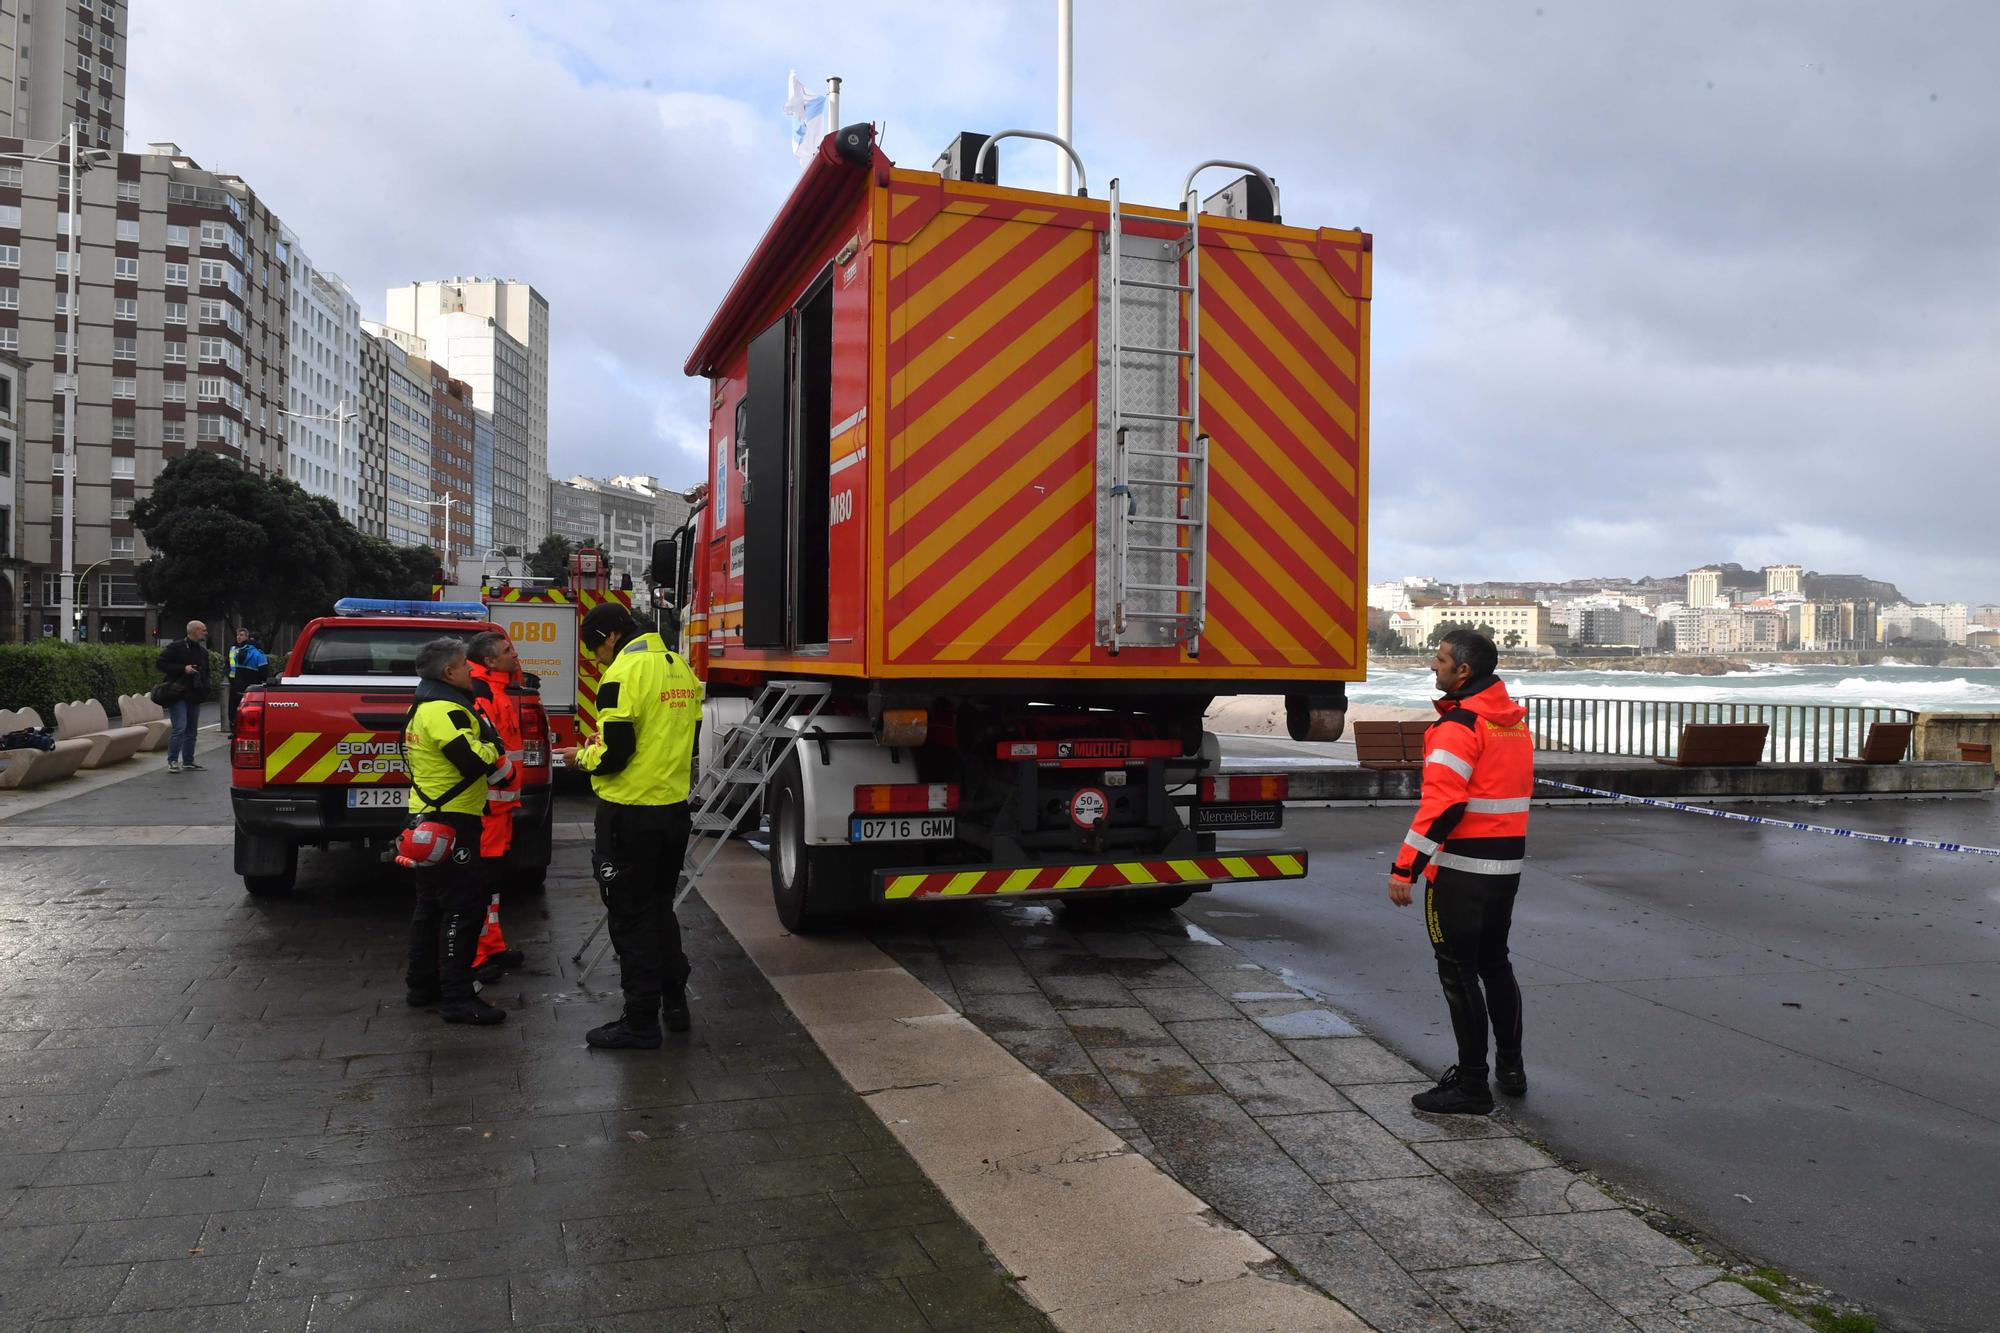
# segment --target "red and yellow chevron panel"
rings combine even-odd
[[[950,201],[889,258],[886,655],[889,662],[935,664],[945,673],[954,664],[1007,657],[1016,662],[1065,661],[1090,634],[1094,517],[1097,233],[1050,210],[1010,203]]]
[[[886,251],[886,410],[881,592],[870,668],[884,676],[1045,675],[1354,679],[1363,671],[1369,264],[1364,236],[1203,217],[1200,263],[1201,426],[1210,437],[1208,624],[1199,659],[1173,648],[1130,648],[1115,656],[1095,641],[1100,242],[1109,219],[1106,205],[899,173],[883,196],[889,221],[876,232]],[[1127,227],[1144,232],[1143,209]]]
[[[1032,895],[1299,878],[1307,873],[1307,854],[1303,849],[1264,853],[1013,868],[875,873],[876,896],[885,902],[980,896]]]
[[[401,732],[364,730],[351,732],[294,732],[266,752],[264,781],[266,786],[366,784],[373,783],[406,784],[406,768],[401,755]]]
[[[1363,469],[1366,300],[1342,286],[1355,280],[1317,243],[1206,228],[1201,256],[1201,423],[1210,440],[1211,470],[1208,625],[1205,652],[1226,663],[1360,668],[1365,645],[1357,643],[1363,562]]]

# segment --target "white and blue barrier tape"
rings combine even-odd
[[[1590,788],[1539,777],[1535,783],[1574,793],[1726,820],[1890,845],[1999,858],[2000,849],[1988,848],[1904,836],[1880,834],[1769,818],[1654,798],[1639,797],[1600,789]]]

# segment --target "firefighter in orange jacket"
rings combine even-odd
[[[480,856],[493,867],[496,879],[511,844],[513,816],[519,805],[525,758],[520,708],[507,690],[524,682],[517,650],[505,633],[487,631],[474,636],[467,646],[475,702],[481,713],[491,722],[514,766],[512,779],[506,783],[489,783],[487,811],[482,820]],[[491,893],[487,916],[473,961],[474,975],[482,982],[496,981],[503,971],[519,968],[524,958],[520,951],[507,948],[499,918],[500,896],[496,882]]]
[[[1425,916],[1458,1048],[1458,1059],[1435,1088],[1411,1097],[1417,1109],[1445,1114],[1489,1114],[1494,1105],[1487,1077],[1487,1026],[1494,1031],[1494,1076],[1502,1091],[1518,1096],[1527,1090],[1522,1050],[1522,1000],[1508,954],[1508,935],[1525,853],[1525,838],[1533,786],[1533,741],[1524,721],[1526,713],[1495,674],[1499,654],[1489,637],[1463,628],[1445,635],[1431,664],[1442,698],[1434,704],[1441,717],[1427,731],[1421,803],[1390,875],[1389,898],[1397,906],[1409,906],[1415,881],[1424,880]]]

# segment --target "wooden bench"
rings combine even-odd
[[[1671,757],[1656,757],[1654,762],[1674,766],[1754,766],[1760,762],[1769,731],[1769,725],[1736,723],[1722,724],[1689,723],[1683,727],[1677,754]]]
[[[1993,764],[1993,749],[1990,743],[1959,742],[1960,761]]]
[[[80,767],[92,748],[89,742],[81,740],[57,741],[53,750],[26,748],[0,750],[0,789],[16,789],[34,786],[72,776]],[[0,710],[0,735],[28,728],[41,730],[40,718],[31,710]]]
[[[1353,727],[1357,756],[1362,767],[1373,769],[1413,769],[1422,767],[1424,757],[1424,738],[1430,724],[1419,721],[1399,722],[1356,722]]]
[[[87,769],[97,769],[128,760],[137,754],[148,739],[148,729],[142,726],[113,726],[102,704],[94,699],[55,704],[57,737],[64,740],[77,739],[88,741],[94,747],[82,766]]]
[[[1912,723],[1877,722],[1870,725],[1860,756],[1841,756],[1837,762],[1852,764],[1890,765],[1900,763],[1908,750],[1914,727]]]

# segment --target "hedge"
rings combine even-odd
[[[26,645],[0,645],[0,709],[34,708],[46,725],[54,726],[54,704],[93,697],[104,705],[108,716],[116,721],[118,696],[146,692],[163,677],[155,666],[159,648],[136,645],[71,644],[46,640]],[[222,656],[211,651],[211,698],[220,697],[225,676]]]

